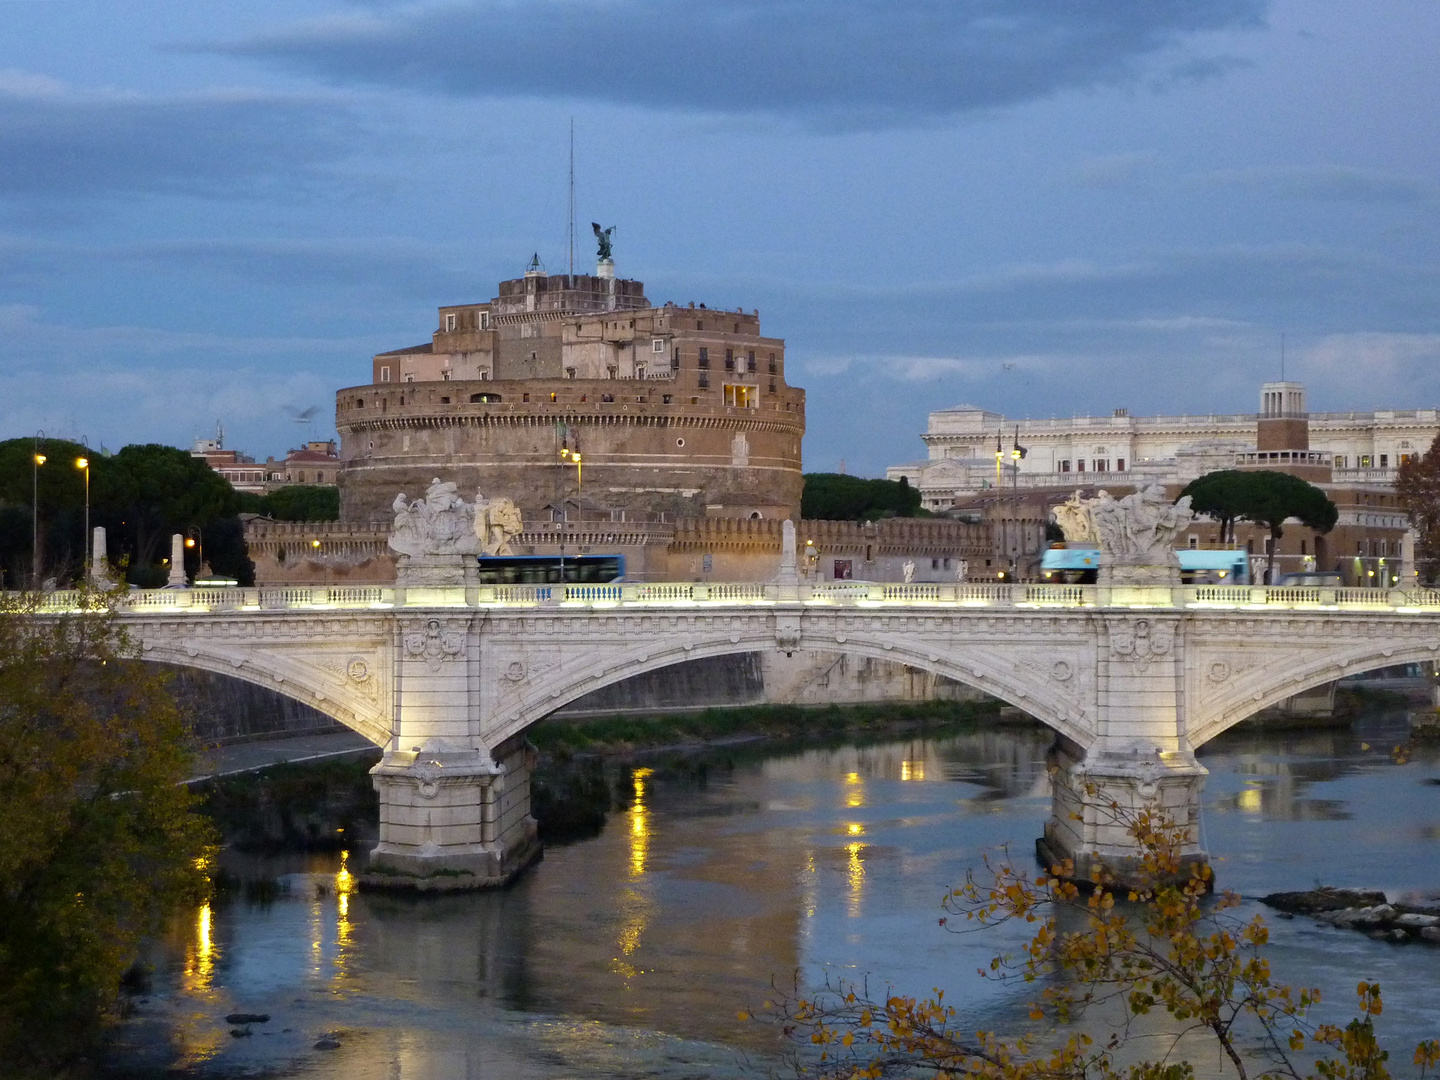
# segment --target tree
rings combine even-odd
[[[6,1072],[49,1071],[90,1044],[117,998],[122,975],[134,960],[138,942],[181,902],[200,896],[211,851],[209,826],[193,810],[189,791],[180,783],[188,772],[188,730],[162,676],[140,661],[109,606],[118,590],[82,614],[36,616],[36,597],[0,597],[0,822],[0,1059]]]
[[[0,534],[0,568],[4,574],[6,587],[14,589],[32,583],[32,533],[38,531],[43,577],[50,575],[67,580],[82,571],[86,547],[84,533],[85,474],[74,463],[83,456],[91,463],[92,484],[98,482],[106,467],[106,460],[80,444],[60,439],[19,438],[0,441],[0,512],[4,519]],[[38,503],[39,511],[38,530],[33,527],[32,508]],[[35,467],[34,455],[38,452],[46,457],[44,466]]]
[[[1409,515],[1411,524],[1418,534],[1417,557],[1427,581],[1433,581],[1440,570],[1440,435],[1436,436],[1427,452],[1422,457],[1412,457],[1400,465],[1395,484],[1398,501]]]
[[[128,557],[130,581],[147,586],[164,582],[159,560],[168,555],[169,536],[197,527],[204,532],[216,521],[237,516],[240,501],[232,486],[202,459],[176,448],[157,444],[132,444],[105,460],[92,479],[92,512],[96,524],[106,525],[111,557]]]
[[[1276,551],[1286,520],[1298,519],[1302,525],[1320,533],[1330,532],[1338,520],[1338,510],[1320,488],[1290,474],[1264,470],[1226,470],[1202,476],[1188,485],[1182,495],[1190,495],[1194,509],[1220,520],[1223,534],[1227,527],[1233,541],[1233,523],[1236,518],[1250,521],[1266,529],[1270,538],[1266,579],[1273,582]]]
[[[922,515],[920,493],[911,488],[906,478],[897,481],[870,479],[843,474],[805,473],[801,504],[801,517],[810,520],[841,520],[860,521],[891,517],[913,517]]]
[[[290,485],[265,495],[245,494],[241,496],[241,511],[267,516],[278,521],[335,521],[339,519],[339,501],[338,488],[331,485]]]
[[[1307,1015],[1321,993],[1275,982],[1263,952],[1269,933],[1262,917],[1241,922],[1233,913],[1241,898],[1228,892],[1211,902],[1209,868],[1197,863],[1186,876],[1178,854],[1188,832],[1160,811],[1130,813],[1111,803],[1110,812],[1141,845],[1145,873],[1153,884],[1118,895],[1100,872],[1082,888],[1068,863],[1037,877],[1002,859],[945,896],[942,926],[967,934],[1011,919],[1038,925],[1019,962],[998,956],[981,976],[1043,987],[1028,1011],[1033,1023],[1114,1025],[1105,1037],[1078,1031],[1061,1041],[1052,1030],[1009,1040],[968,1026],[939,990],[929,999],[870,994],[867,984],[827,981],[818,994],[779,992],[767,1006],[799,1048],[795,1062],[806,1075],[840,1078],[924,1075],[995,1080],[1191,1080],[1194,1068],[1174,1053],[1180,1034],[1154,1058],[1122,1067],[1117,1063],[1139,1017],[1164,1013],[1181,1028],[1213,1040],[1243,1080],[1248,1080],[1255,1063],[1241,1053],[1242,1039],[1257,1033],[1269,1064],[1258,1076],[1292,1080],[1387,1080],[1387,1055],[1376,1039],[1374,1020],[1383,1011],[1380,985],[1362,980],[1357,989],[1360,1016],[1344,1026],[1311,1022]],[[1422,1074],[1440,1062],[1440,1041],[1419,1043],[1413,1057]],[[1307,1046],[1322,1056],[1309,1071],[1297,1059]]]

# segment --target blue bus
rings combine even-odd
[[[1244,585],[1250,583],[1250,566],[1248,553],[1243,550],[1228,550],[1180,548],[1175,551],[1180,564],[1182,582],[1189,584],[1225,584]],[[1050,548],[1044,552],[1041,564],[1042,577],[1047,581],[1090,584],[1097,580],[1100,553],[1097,547],[1069,546]]]
[[[625,558],[622,554],[582,555],[562,557],[557,555],[511,556],[478,556],[479,572],[479,583],[483,585],[513,584],[592,583],[601,583],[623,580],[625,573]]]

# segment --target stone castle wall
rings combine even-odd
[[[673,523],[581,520],[566,523],[526,520],[524,531],[511,542],[516,554],[557,554],[563,534],[567,554],[624,554],[627,579],[643,581],[770,581],[778,574],[781,546],[781,519],[695,518]],[[801,521],[797,530],[803,553],[814,549],[814,565],[807,569],[819,579],[833,579],[836,560],[849,563],[853,579],[902,581],[904,563],[914,563],[914,581],[955,580],[959,561],[968,560],[976,577],[990,550],[989,527],[951,519],[886,519],[872,523]],[[387,546],[389,523],[284,523],[255,518],[246,523],[246,537],[259,584],[394,584],[395,554]]]
[[[801,446],[805,422],[805,392],[781,385],[750,407],[719,404],[715,392],[684,394],[666,378],[641,380],[551,380],[418,382],[348,388],[337,394],[337,428],[341,437],[341,518],[346,522],[388,523],[396,492],[418,496],[434,476],[456,481],[463,492],[512,497],[528,521],[536,521],[564,497],[617,511],[658,515],[672,519],[710,515],[777,518],[797,516],[802,487]],[[582,473],[560,459],[561,438],[582,454]]]

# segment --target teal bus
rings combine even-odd
[[[1247,551],[1236,549],[1200,549],[1180,548],[1175,551],[1180,564],[1182,582],[1189,584],[1225,584],[1244,585],[1250,583],[1250,561]],[[1070,583],[1091,584],[1097,580],[1100,553],[1097,546],[1072,546],[1048,548],[1043,554],[1041,568],[1043,578],[1048,581]]]

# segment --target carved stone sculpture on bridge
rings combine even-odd
[[[1194,515],[1187,495],[1172,504],[1161,485],[1153,485],[1117,500],[1102,489],[1094,499],[1082,499],[1078,491],[1052,512],[1069,543],[1096,543],[1101,550],[1100,584],[1121,585],[1179,585],[1179,563],[1174,551],[1175,538],[1187,528]]]
[[[474,531],[480,542],[482,555],[513,555],[510,541],[524,530],[520,511],[513,501],[506,497],[486,498],[478,492],[474,509]]]
[[[467,503],[458,495],[458,485],[435,478],[430,484],[423,498],[409,501],[404,493],[398,494],[392,505],[395,515],[389,546],[402,555],[417,558],[433,556],[476,555],[481,550],[475,522],[475,506]]]

